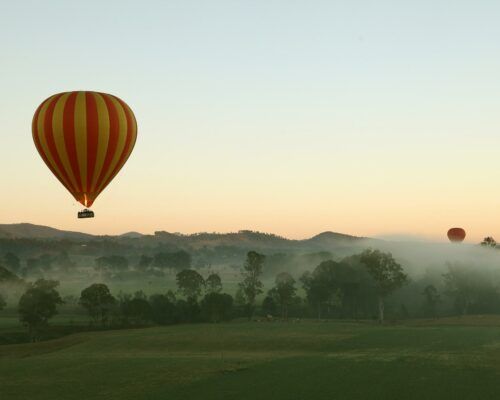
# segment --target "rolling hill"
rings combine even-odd
[[[17,239],[65,239],[78,241],[91,239],[93,235],[77,232],[60,230],[50,227],[25,223],[21,223],[17,224],[0,224],[0,238]]]
[[[290,239],[273,234],[246,230],[228,233],[210,233],[206,232],[191,234],[174,233],[163,231],[157,231],[152,235],[147,235],[136,232],[129,232],[119,235],[110,235],[102,236],[70,231],[60,230],[55,228],[27,223],[17,224],[0,224],[0,239],[35,239],[47,241],[53,241],[67,240],[73,242],[88,242],[109,241],[132,247],[165,246],[194,249],[221,247],[231,247],[261,250],[286,251],[301,250],[319,250],[340,247],[350,247],[366,243],[367,238],[363,238],[334,232],[324,232],[310,238],[302,240]]]

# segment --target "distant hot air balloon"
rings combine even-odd
[[[463,242],[466,236],[466,233],[464,229],[460,228],[452,228],[448,230],[447,235],[450,241],[453,242]]]
[[[32,131],[35,145],[46,165],[77,201],[86,207],[91,207],[96,198],[106,187],[121,169],[129,157],[135,145],[137,134],[137,124],[134,114],[125,102],[113,95],[89,91],[75,91],[57,94],[48,98],[38,107],[33,118]],[[93,212],[85,209],[78,217],[93,217]]]

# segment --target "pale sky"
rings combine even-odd
[[[500,1],[354,1],[233,1],[19,1],[0,2],[0,168],[1,196],[0,223],[28,222],[87,232],[116,234],[134,230],[146,233],[161,230],[181,232],[255,230],[270,232],[301,239],[328,230],[364,236],[406,234],[441,240],[450,226],[461,226],[469,232],[468,241],[476,241],[489,234],[500,239],[500,23]],[[135,113],[139,125],[137,145],[127,164],[94,205],[95,220],[76,220],[79,205],[50,172],[37,153],[31,137],[31,119],[38,104],[53,93],[71,90],[93,90],[115,94],[128,103]]]

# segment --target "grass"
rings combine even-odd
[[[0,346],[0,396],[1,400],[20,399],[149,399],[285,399],[497,399],[500,395],[500,317],[474,317],[433,321],[412,321],[406,324],[380,327],[367,323],[318,322],[282,323],[236,322],[216,325],[202,324],[115,331],[79,333],[54,340],[32,344]]]

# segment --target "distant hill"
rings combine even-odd
[[[138,232],[132,231],[133,232],[128,232],[120,235],[117,237],[124,238],[140,238],[144,236],[144,235]]]
[[[148,247],[160,245],[196,250],[205,248],[224,247],[234,247],[244,249],[253,249],[263,251],[313,251],[330,250],[336,248],[356,247],[363,244],[368,239],[334,232],[323,232],[309,239],[299,240],[290,239],[273,234],[247,230],[229,233],[210,233],[206,232],[190,234],[173,233],[159,230],[152,235],[145,235],[138,232],[129,232],[119,235],[98,236],[79,232],[66,231],[53,228],[26,223],[18,224],[0,224],[0,239],[21,239],[68,240],[76,242],[85,242],[105,240],[114,242],[121,245],[133,247]]]
[[[276,248],[280,248],[293,246],[299,242],[272,234],[265,233],[246,230],[242,230],[238,232],[228,233],[198,233],[187,235],[176,233],[172,233],[161,231],[155,232],[155,239],[164,243],[170,243],[180,245],[188,245],[197,248],[205,247],[226,246],[265,248],[269,247]]]
[[[367,238],[353,236],[335,232],[327,231],[319,234],[309,239],[303,241],[308,243],[322,246],[326,245],[333,244],[340,242],[350,242],[362,240]]]
[[[79,241],[84,240],[88,240],[94,237],[93,235],[77,232],[59,230],[51,227],[37,225],[26,223],[21,223],[19,224],[0,224],[0,238],[18,239],[22,238],[23,239],[29,238],[36,239],[65,239]]]

